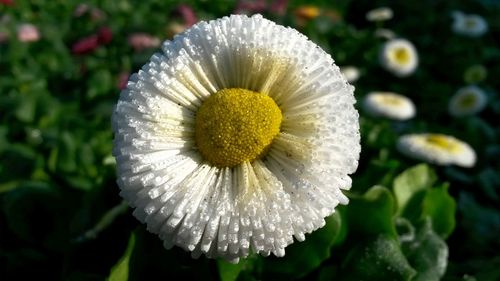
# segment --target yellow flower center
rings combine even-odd
[[[392,95],[384,94],[382,95],[378,95],[378,98],[381,103],[391,105],[397,106],[402,104],[403,102],[403,100],[399,97]]]
[[[400,64],[407,64],[410,60],[410,55],[409,51],[406,48],[400,47],[398,48],[397,48],[393,51],[395,60]]]
[[[433,135],[428,135],[426,139],[428,143],[432,145],[448,151],[451,152],[455,152],[459,149],[459,145],[453,141],[453,140],[446,136],[438,134],[431,134]]]
[[[247,161],[252,161],[263,155],[272,142],[273,138],[279,133],[282,119],[281,111],[273,99],[267,95],[240,88],[229,88],[220,90],[208,98],[197,111],[196,118],[195,137],[197,146],[203,157],[213,165],[220,167],[232,167]]]
[[[473,107],[476,103],[476,97],[475,95],[471,93],[472,94],[465,95],[460,98],[459,102],[459,106],[462,108],[469,108]]]

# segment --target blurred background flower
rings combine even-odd
[[[399,151],[407,156],[435,164],[442,165],[448,165],[453,164],[469,168],[475,165],[476,159],[475,151],[466,143],[451,136],[440,134],[410,134],[399,137],[397,146]]]
[[[484,18],[478,15],[470,14],[465,14],[459,11],[452,12],[453,20],[452,29],[456,34],[472,37],[478,37],[484,35],[488,30],[488,25]]]
[[[375,36],[378,37],[389,40],[392,39],[396,38],[397,36],[392,30],[384,28],[378,28],[375,32]]]
[[[369,114],[375,117],[385,117],[390,119],[399,120],[401,121],[410,119],[414,117],[416,113],[415,105],[413,103],[410,99],[404,96],[391,92],[369,92],[363,101],[364,110]]]
[[[360,76],[360,72],[358,68],[354,66],[341,66],[340,69],[341,72],[344,76],[346,80],[350,83],[354,82],[358,80]]]
[[[139,52],[145,49],[158,47],[160,44],[160,39],[154,36],[144,33],[134,33],[128,36],[128,42],[129,44],[134,50]]]
[[[391,8],[387,7],[380,7],[375,9],[374,9],[367,12],[366,17],[367,20],[370,21],[378,22],[385,21],[392,19],[393,15],[393,11]]]
[[[384,44],[380,52],[380,60],[383,67],[387,70],[395,75],[400,77],[404,77],[410,75],[415,71],[418,66],[419,61],[417,52],[413,44],[409,41],[405,39],[391,39]]]
[[[487,99],[486,95],[479,87],[475,86],[468,86],[458,90],[451,98],[449,102],[448,109],[451,116],[457,117],[461,117],[473,115],[483,110],[487,103]]]
[[[22,24],[17,27],[17,39],[22,42],[34,42],[39,40],[40,38],[40,34],[38,29],[35,25],[26,23]]]

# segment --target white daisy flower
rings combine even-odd
[[[465,167],[473,167],[476,161],[476,156],[475,152],[468,144],[453,137],[441,134],[412,134],[401,136],[398,140],[397,147],[399,151],[409,157],[439,165],[448,165],[453,164]]]
[[[350,83],[354,82],[358,80],[360,76],[360,72],[358,68],[354,66],[342,66],[341,65],[340,70],[342,74],[349,83]]]
[[[393,18],[393,11],[391,8],[387,7],[380,7],[375,9],[374,9],[367,12],[366,17],[367,20],[376,22],[389,20]]]
[[[370,92],[364,99],[363,106],[366,112],[373,116],[380,117],[384,117],[396,120],[401,120],[401,121],[410,119],[414,117],[416,113],[415,105],[410,99],[402,95],[397,94],[392,92]]]
[[[450,114],[455,117],[461,117],[473,115],[481,111],[486,107],[487,103],[487,97],[485,93],[477,86],[472,85],[470,86],[464,87],[458,90],[454,96],[450,100],[448,106],[448,110]]]
[[[418,65],[418,55],[416,50],[413,44],[409,41],[405,39],[393,39],[386,42],[381,50],[380,56],[380,60],[383,67],[390,72],[399,77],[407,76],[413,73],[416,69]]]
[[[134,215],[147,225],[148,230],[159,235],[167,248],[177,245],[191,252],[193,256],[222,257],[233,262],[252,253],[284,255],[286,246],[293,242],[293,237],[300,241],[309,233],[323,226],[325,217],[332,214],[337,204],[348,204],[348,199],[341,191],[351,187],[350,174],[356,170],[360,151],[358,114],[354,107],[353,87],[347,83],[329,55],[294,29],[277,25],[259,15],[252,16],[235,15],[207,22],[201,22],[163,44],[163,53],[155,54],[139,72],[133,75],[121,95],[113,115],[114,141],[114,154],[117,160],[117,173],[121,194],[135,208]]]
[[[375,35],[376,37],[384,39],[389,40],[396,38],[396,33],[393,31],[389,29],[383,28],[379,28],[375,30]]]
[[[452,14],[453,19],[452,30],[457,34],[462,35],[470,37],[479,37],[485,34],[488,30],[488,24],[484,18],[478,15],[472,14],[466,14],[457,11]]]

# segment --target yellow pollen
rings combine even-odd
[[[202,156],[213,165],[220,167],[233,167],[246,161],[252,161],[263,155],[272,142],[273,138],[279,133],[282,119],[281,111],[272,98],[267,95],[240,88],[229,88],[220,90],[206,99],[198,110],[196,116],[195,140]]]
[[[460,146],[452,140],[446,136],[438,134],[431,134],[433,135],[428,135],[426,139],[428,143],[432,145],[448,151],[451,152],[455,152],[460,149],[459,148]]]
[[[400,47],[401,48],[397,48],[392,52],[394,52],[394,56],[396,61],[401,64],[407,64],[410,60],[410,54],[406,48]]]

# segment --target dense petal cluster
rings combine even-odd
[[[132,75],[126,88],[122,92],[113,115],[114,152],[117,162],[117,173],[121,194],[135,208],[134,215],[147,225],[148,230],[159,235],[167,248],[176,245],[192,252],[194,257],[204,254],[209,257],[222,257],[233,262],[252,253],[283,255],[285,247],[293,242],[293,238],[304,241],[305,235],[325,225],[324,218],[333,213],[337,204],[345,204],[349,201],[342,191],[351,187],[350,174],[356,171],[360,149],[358,114],[354,107],[353,87],[347,83],[330,56],[296,30],[284,27],[257,16],[233,16],[199,23],[162,45],[163,52],[153,55],[150,61],[137,73]],[[196,145],[195,124],[197,111],[210,96],[222,90],[240,88],[268,95],[275,102],[282,114],[280,130],[264,154],[253,161],[245,161],[233,167],[218,167],[203,158]]]
[[[448,165],[452,164],[464,167],[473,167],[476,161],[476,155],[474,150],[466,143],[451,136],[440,134],[408,134],[400,137],[397,144],[397,147],[400,152],[412,158],[428,162],[439,165]]]

